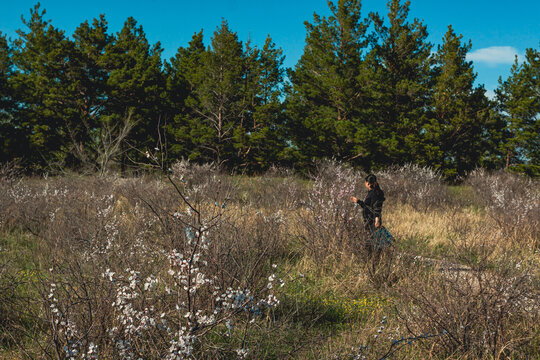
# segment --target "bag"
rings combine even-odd
[[[388,230],[384,227],[380,227],[373,232],[372,237],[372,244],[374,249],[383,249],[388,247],[391,246],[394,241],[393,237]]]

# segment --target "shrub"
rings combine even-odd
[[[533,250],[540,247],[540,181],[502,171],[489,173],[483,170],[477,170],[470,175],[467,181],[478,195],[479,199],[489,212],[490,216],[495,220],[507,240],[514,240]]]
[[[295,214],[299,228],[296,235],[301,239],[308,252],[317,259],[323,259],[331,253],[344,254],[348,253],[355,248],[360,248],[359,243],[363,244],[363,223],[361,212],[357,206],[350,201],[351,196],[359,193],[364,181],[361,176],[351,168],[336,162],[328,162],[319,164],[318,170],[313,179],[313,185],[307,193],[305,202],[300,205],[304,207]]]
[[[487,244],[477,245],[483,248],[476,250],[477,257],[472,257],[464,264],[440,263],[436,264],[419,261],[408,269],[409,274],[417,274],[405,278],[396,289],[402,300],[400,310],[410,332],[414,336],[426,333],[445,334],[434,339],[438,347],[436,353],[450,357],[455,354],[467,358],[527,358],[533,355],[534,344],[532,334],[538,331],[539,307],[532,277],[526,266],[517,265],[514,260],[499,257],[494,265],[491,255],[495,246]]]
[[[409,204],[419,210],[424,210],[436,207],[451,205],[451,198],[446,187],[443,182],[441,174],[427,167],[422,167],[414,164],[410,164],[399,167],[393,167],[377,173],[378,180],[387,197],[396,201]]]
[[[34,301],[33,316],[49,330],[34,339],[43,356],[66,358],[120,357],[125,358],[149,357],[174,359],[189,356],[201,356],[214,349],[203,340],[222,325],[235,321],[248,325],[278,303],[272,291],[279,279],[272,275],[271,260],[280,254],[278,241],[282,224],[281,219],[270,217],[226,216],[229,185],[222,184],[218,176],[206,174],[166,186],[155,180],[107,178],[66,178],[37,182],[22,183],[6,190],[7,203],[15,210],[8,215],[10,227],[20,227],[30,231],[46,245],[36,261],[42,261],[37,288],[40,297]]]

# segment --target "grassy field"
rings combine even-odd
[[[67,176],[51,178],[20,178],[6,175],[0,176],[0,359],[184,359],[393,359],[539,359],[540,342],[540,183],[505,173],[474,172],[460,186],[446,186],[432,170],[410,166],[392,169],[377,174],[387,199],[383,211],[383,223],[395,237],[393,245],[375,256],[366,254],[361,209],[349,202],[350,195],[364,196],[363,174],[335,163],[322,164],[310,179],[299,178],[290,172],[275,170],[261,177],[228,176],[210,167],[181,163],[174,166],[170,175],[133,178]]]

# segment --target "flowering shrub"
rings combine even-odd
[[[280,222],[272,216],[234,219],[226,216],[229,199],[229,184],[222,184],[217,173],[211,174],[199,185],[187,170],[183,175],[176,176],[173,185],[148,187],[136,180],[108,179],[102,178],[95,180],[99,186],[75,187],[66,185],[66,180],[48,181],[44,187],[22,184],[5,190],[6,200],[16,211],[8,214],[9,222],[28,228],[46,242],[50,269],[40,275],[39,289],[46,318],[36,313],[49,328],[43,347],[48,356],[71,359],[117,358],[128,359],[149,358],[181,359],[199,356],[212,349],[211,343],[201,340],[220,333],[219,326],[240,321],[247,326],[262,317],[280,302],[272,293],[279,278],[265,271],[271,271],[269,251],[274,251],[275,237],[279,235]],[[233,248],[248,241],[245,237],[257,236],[265,246],[258,250]],[[252,225],[246,233],[239,229],[239,223],[249,220]],[[248,348],[229,349],[242,356],[248,355]],[[245,251],[251,251],[249,261],[245,262]],[[274,227],[274,232],[267,232],[269,227]]]
[[[511,235],[517,230],[520,234],[519,238],[523,238],[530,239],[527,245],[537,249],[540,244],[538,240],[540,236],[540,181],[527,178],[523,176],[503,172],[491,173],[482,170],[478,170],[469,175],[468,182],[473,188],[482,203],[497,222],[500,228],[507,236]]]
[[[441,174],[428,167],[423,167],[413,164],[409,164],[399,167],[394,167],[377,173],[378,180],[385,193],[386,197],[396,201],[409,204],[418,209],[426,209],[444,205],[449,203],[450,199],[447,188],[444,185]]]
[[[312,188],[307,193],[303,209],[297,213],[299,223],[301,231],[298,235],[314,256],[327,256],[329,252],[344,252],[351,248],[362,249],[363,222],[360,208],[351,202],[349,197],[360,194],[363,184],[363,177],[352,169],[333,161],[319,164],[318,173],[314,176]]]

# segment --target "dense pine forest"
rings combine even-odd
[[[449,179],[456,179],[479,167],[490,169],[508,168],[533,175],[540,174],[540,49],[527,48],[523,63],[516,60],[507,79],[500,79],[495,98],[489,99],[483,86],[475,84],[476,75],[471,61],[466,58],[472,44],[450,26],[437,47],[428,41],[428,25],[409,16],[410,1],[390,0],[387,14],[365,13],[360,0],[328,2],[332,14],[327,17],[316,15],[307,21],[304,53],[294,68],[284,68],[284,53],[269,35],[263,44],[253,44],[238,37],[225,20],[213,32],[209,43],[204,43],[203,30],[195,33],[186,47],[180,47],[172,59],[162,59],[162,45],[149,43],[142,26],[133,18],[128,18],[119,32],[110,33],[105,15],[83,23],[71,35],[56,27],[39,3],[24,16],[17,38],[11,39],[0,33],[0,162],[11,162],[30,173],[132,171],[143,168],[147,155],[159,152],[167,165],[183,158],[200,164],[211,162],[235,172],[260,173],[275,165],[304,171],[319,160],[333,158],[366,170],[378,170],[392,165],[413,164],[432,167]]]

